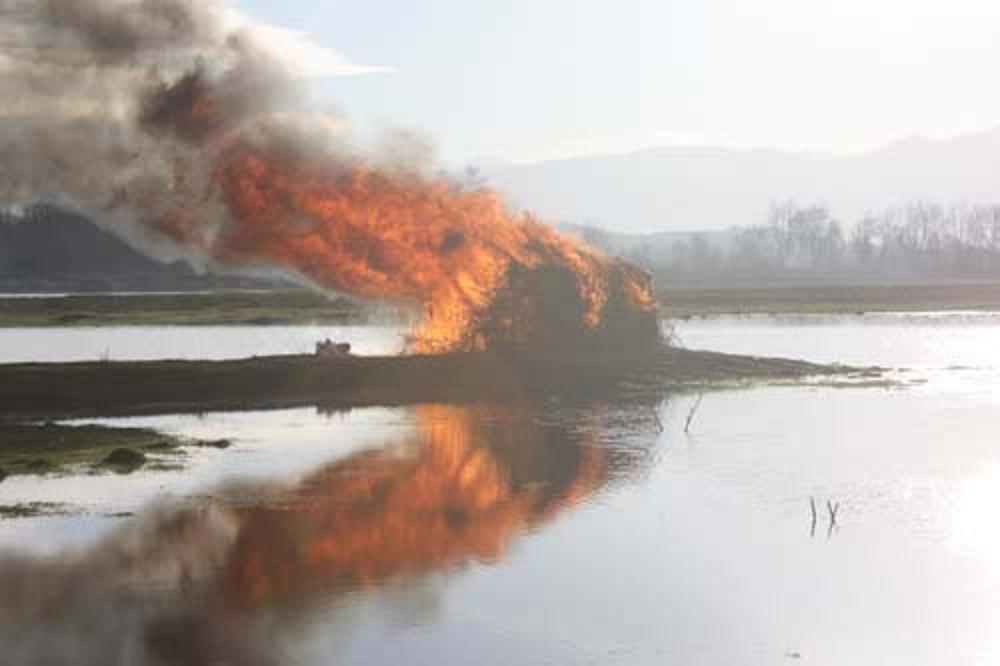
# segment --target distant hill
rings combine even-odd
[[[147,257],[113,235],[99,228],[83,217],[48,207],[36,207],[24,216],[0,215],[0,293],[46,292],[195,290],[226,288],[264,288],[276,286],[277,282],[252,278],[199,274],[183,261],[161,263]]]
[[[483,165],[479,170],[488,183],[508,193],[516,203],[548,219],[577,222],[616,231],[651,232],[693,229],[719,229],[763,223],[772,202],[793,199],[805,204],[824,203],[843,221],[850,224],[867,212],[921,200],[945,204],[963,202],[985,204],[1000,204],[1000,128],[943,141],[909,138],[869,153],[854,155],[708,147],[663,147],[631,153],[517,165]]]

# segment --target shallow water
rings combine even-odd
[[[870,314],[862,316],[840,315],[797,315],[775,316],[753,315],[708,317],[680,322],[675,326],[681,342],[687,347],[710,349],[735,353],[800,358],[818,362],[917,368],[921,369],[990,366],[994,365],[992,351],[1000,333],[1000,313],[964,312],[936,312],[919,314],[905,313]]]
[[[910,366],[914,367],[972,365],[986,353],[986,348],[1000,330],[1000,314],[977,312],[940,312],[919,314],[817,315],[768,316],[764,315],[724,316],[689,319],[675,323],[679,340],[684,346],[752,354],[806,358],[813,361]],[[0,327],[0,363],[110,360],[187,359],[226,359],[277,354],[312,353],[316,341],[328,338],[351,343],[355,352],[362,354],[390,354],[402,351],[407,330],[397,325],[349,325],[144,326],[70,327]]]
[[[126,326],[92,327],[22,327],[0,328],[0,363],[27,362],[69,362],[74,361],[180,359],[213,360],[280,354],[313,353],[315,342],[325,339],[351,343],[353,352],[368,355],[397,353],[403,349],[405,330],[394,326],[350,325],[269,325],[265,326]]]
[[[309,409],[114,420],[198,436],[231,437],[233,448],[192,452],[187,470],[118,476],[9,479],[0,484],[0,505],[24,499],[65,503],[79,514],[0,521],[0,651],[6,663],[55,663],[452,664],[556,663],[561,664],[993,664],[1000,660],[1000,639],[993,621],[1000,611],[1000,529],[993,517],[1000,500],[1000,449],[995,415],[1000,401],[1000,367],[989,344],[1000,332],[1000,322],[983,316],[949,315],[900,320],[731,318],[683,323],[678,331],[688,347],[906,368],[907,384],[897,388],[761,387],[706,394],[684,433],[694,395],[644,405],[551,402],[543,405],[425,406],[325,414]],[[837,524],[830,528],[825,501],[839,504]],[[813,527],[808,498],[816,498],[820,514]]]

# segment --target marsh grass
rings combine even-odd
[[[14,424],[0,425],[0,478],[18,475],[35,475],[62,474],[82,471],[92,473],[134,471],[148,465],[172,465],[182,455],[184,447],[199,446],[223,448],[229,444],[225,440],[205,441],[184,439],[143,428],[120,428],[97,425],[70,426],[51,423],[38,424]]]
[[[144,325],[276,325],[318,323],[345,323],[360,319],[361,313],[357,306],[347,299],[331,298],[311,291],[280,291],[276,292],[231,292],[176,294],[80,295],[39,298],[0,297],[0,327],[38,326],[49,327]]]
[[[714,315],[765,314],[860,314],[878,312],[924,312],[949,310],[1000,311],[1000,282],[970,282],[964,283],[877,285],[786,285],[662,288],[657,291],[662,304],[661,315],[667,318],[683,318]]]

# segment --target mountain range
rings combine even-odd
[[[865,154],[845,154],[714,147],[659,147],[630,153],[521,164],[483,164],[478,170],[487,183],[508,194],[514,203],[554,222],[583,224],[612,231],[638,233],[723,229],[765,222],[772,203],[793,200],[801,204],[824,204],[843,222],[850,224],[866,213],[915,202],[996,204],[1000,201],[1000,128],[939,141],[912,136]]]
[[[508,194],[514,203],[614,253],[627,254],[637,250],[661,253],[696,232],[719,245],[727,242],[726,229],[765,222],[771,204],[787,200],[828,206],[841,221],[849,224],[868,212],[914,202],[1000,204],[1000,128],[996,129],[939,141],[913,137],[861,155],[711,147],[663,147],[622,154],[523,164],[487,163],[479,168],[481,178]],[[166,263],[152,260],[79,216],[49,208],[22,222],[0,215],[0,291],[46,291],[253,288],[271,287],[283,281],[196,273],[184,262]]]

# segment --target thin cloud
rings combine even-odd
[[[232,29],[244,30],[251,34],[256,43],[267,50],[269,55],[286,67],[289,73],[296,78],[316,78],[353,76],[392,73],[395,69],[387,66],[359,64],[332,48],[319,44],[305,32],[278,26],[260,21],[240,11],[229,9],[226,16],[226,20]]]

